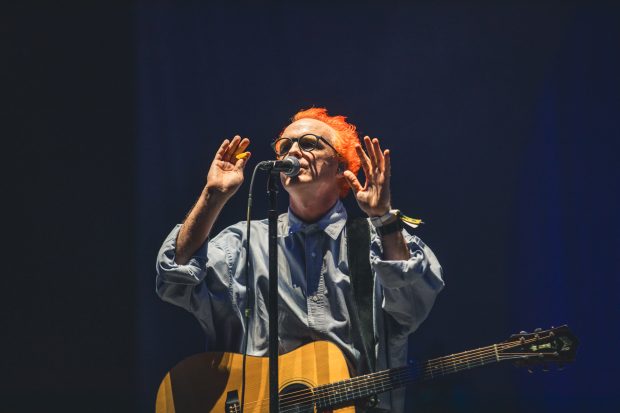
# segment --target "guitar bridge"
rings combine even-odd
[[[241,412],[241,408],[239,400],[239,398],[237,390],[234,390],[229,392],[228,391],[225,406],[225,412],[228,413],[239,413]]]

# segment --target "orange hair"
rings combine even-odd
[[[337,133],[337,140],[331,144],[337,149],[339,156],[346,163],[345,167],[354,174],[356,175],[360,168],[361,162],[355,150],[355,145],[360,143],[357,131],[355,125],[346,122],[346,116],[329,116],[326,108],[313,108],[307,109],[303,109],[296,113],[291,120],[294,122],[301,119],[308,118],[319,120],[333,128]],[[345,178],[340,178],[340,198],[344,198],[347,194],[350,188]]]

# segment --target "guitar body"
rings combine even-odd
[[[242,389],[242,371],[243,355],[234,353],[217,352],[197,354],[186,359],[177,365],[166,375],[159,388],[156,403],[156,413],[183,413],[212,412],[216,413],[239,412]],[[280,394],[295,392],[303,399],[309,399],[312,388],[350,378],[346,360],[342,352],[334,343],[320,341],[307,344],[291,352],[279,357],[279,384]],[[269,398],[268,357],[246,356],[246,374],[245,413],[269,413]],[[290,409],[296,412],[314,412],[314,408],[310,405]],[[340,413],[355,413],[355,406],[333,410]],[[281,410],[286,410],[284,405],[281,399]]]

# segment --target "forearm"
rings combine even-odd
[[[180,265],[185,265],[202,244],[206,241],[217,218],[220,212],[229,199],[220,192],[205,187],[196,203],[186,218],[179,232],[176,243],[175,262]]]
[[[383,247],[383,259],[391,261],[402,260],[408,260],[410,257],[410,253],[405,240],[401,231],[397,231],[389,234],[383,235],[381,237],[381,243]]]

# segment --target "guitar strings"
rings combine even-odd
[[[416,379],[422,380],[440,372],[438,371],[433,374],[425,370],[422,375],[418,366],[410,366],[369,377],[355,378],[355,380],[327,385],[330,390],[326,392],[317,387],[315,394],[311,394],[306,397],[300,394],[295,397],[285,397],[282,404],[284,408],[288,405],[312,401],[320,403],[322,401],[337,403],[346,400],[340,397],[341,392],[347,393],[353,396],[367,396],[389,390],[396,383],[400,382],[404,384],[409,381]],[[442,371],[448,371],[453,372],[468,368],[473,364],[484,364],[497,359],[494,357],[486,357],[478,355],[475,358],[475,363],[470,363],[469,367],[442,367]]]
[[[456,362],[475,361],[474,365],[485,364],[484,356],[490,356],[486,362],[496,359],[492,354],[496,352],[494,346],[489,346],[482,348],[432,360],[421,364],[401,367],[401,371],[389,370],[378,372],[368,376],[362,376],[341,381],[317,387],[320,398],[330,397],[335,392],[339,392],[340,390],[351,391],[351,387],[356,386],[359,392],[368,389],[369,385],[383,384],[386,380],[394,381],[409,377],[418,377],[422,379],[433,376],[433,372],[427,371],[421,376],[418,374],[421,367],[428,368],[435,365],[435,374],[441,374],[447,371],[451,372],[463,370],[471,367],[462,367],[456,368]],[[281,398],[283,404],[299,403],[305,401],[310,401],[317,398],[317,395],[312,393],[308,394],[309,390],[305,390],[284,394]],[[518,342],[514,345],[510,343],[504,343],[497,346],[498,349],[503,351],[512,347],[517,347],[525,343]],[[320,393],[320,387],[329,387],[330,391]],[[516,358],[512,356],[501,355],[501,359]],[[252,402],[245,405],[260,403],[260,401]],[[450,361],[451,365],[444,365],[446,361]],[[436,365],[442,365],[438,368]],[[358,385],[362,382],[362,386]]]
[[[348,401],[347,397],[341,398],[338,391],[342,389],[345,393],[347,392],[355,398],[361,398],[386,391],[401,386],[393,384],[398,383],[403,385],[416,380],[423,380],[434,377],[427,372],[422,375],[418,374],[411,369],[405,368],[402,371],[392,372],[379,378],[371,378],[365,379],[360,386],[359,381],[356,386],[350,385],[341,385],[336,387],[326,394],[318,392],[307,397],[297,397],[296,399],[286,398],[282,404],[282,412],[291,411],[286,408],[289,407],[295,409],[297,404],[316,404],[320,405],[322,400],[329,405],[335,405],[339,403]],[[489,361],[495,361],[495,357],[491,357],[483,361],[476,361],[472,366],[488,364]],[[458,372],[472,367],[471,363],[469,367],[445,368],[451,372]],[[501,356],[500,361],[521,357]]]
[[[381,380],[382,376],[388,376],[393,377],[397,369],[392,369],[390,370],[386,370],[370,374],[370,375],[355,377],[338,382],[328,384],[323,386],[328,387],[339,387],[337,386],[355,385],[359,382],[368,381],[372,383],[373,380]],[[469,359],[477,359],[484,356],[485,354],[494,352],[493,347],[486,347],[466,352]],[[440,358],[425,362],[422,364],[406,366],[401,367],[401,369],[420,369],[420,367],[427,367],[433,364],[442,364],[444,359],[451,358],[453,355]],[[508,346],[500,346],[497,349],[502,351],[510,347]],[[444,371],[445,369],[454,370],[451,367],[443,367]],[[463,357],[454,357],[455,362]],[[292,395],[296,392],[291,393],[287,393],[286,396]],[[463,353],[458,353],[454,355],[455,356]],[[322,386],[318,386],[317,389],[320,389]]]
[[[355,389],[359,395],[366,390],[372,390],[377,394],[375,387],[379,384],[383,387],[387,381],[393,382],[416,378],[425,379],[446,371],[453,372],[471,368],[472,360],[475,361],[474,366],[486,363],[497,359],[497,355],[493,356],[495,350],[494,346],[471,351],[467,356],[454,357],[450,365],[442,365],[439,371],[437,366],[434,373],[428,368],[432,365],[441,364],[451,356],[443,357],[439,360],[435,360],[420,365],[406,366],[399,371],[392,370],[376,373],[371,376],[362,376],[323,386],[329,387],[331,391],[325,392],[320,391],[319,385],[315,394],[310,394],[309,397],[302,397],[308,394],[307,390],[303,392],[305,394],[297,394],[302,398],[285,397],[286,404],[295,403],[311,399],[327,399],[336,391],[342,390],[351,392]],[[515,357],[514,355],[500,355],[501,360],[506,360],[512,358],[518,358],[524,355],[531,355],[526,352]],[[467,360],[469,366],[456,367],[456,362],[463,362]],[[497,346],[499,350],[505,350],[511,347],[511,344]],[[422,371],[425,374],[420,375],[420,367],[425,367]],[[290,393],[283,396],[294,395]],[[482,358],[489,355],[487,359]],[[520,343],[515,346],[522,345]]]
[[[391,377],[384,377],[383,380],[374,380],[373,387],[366,386],[358,387],[358,392],[361,397],[364,390],[373,390],[373,394],[384,392],[376,389],[377,384],[384,385],[381,381],[387,381],[392,382],[400,379],[405,384],[416,379],[422,380],[433,377],[428,374],[421,376],[415,374],[411,374],[411,371],[401,371]],[[285,413],[298,411],[299,404],[306,404],[311,405],[316,403],[316,396],[311,394],[309,397],[292,400],[287,400],[289,399],[281,396],[282,401],[280,407],[280,412]],[[245,404],[248,408],[252,404],[259,404],[251,411],[256,411],[257,407],[259,412],[263,412],[265,407],[267,412],[269,411],[268,399],[263,399],[258,401]],[[334,405],[347,400],[338,400],[335,396],[333,401],[329,400],[329,396],[320,395],[320,399],[326,399]],[[501,361],[517,358],[521,358],[521,356],[516,357],[504,355],[500,357]],[[449,368],[450,372],[456,372],[468,369],[467,367],[460,367],[455,369]],[[477,362],[473,365],[483,365],[484,363]],[[495,360],[494,356],[488,360]],[[282,395],[287,397],[290,394]],[[525,355],[530,353],[521,353]],[[237,412],[236,407],[234,412]]]
[[[335,394],[339,394],[343,391],[348,392],[356,391],[361,395],[363,391],[374,390],[380,384],[383,388],[387,384],[400,381],[402,385],[412,380],[424,380],[439,375],[466,370],[474,366],[484,365],[489,362],[523,358],[532,355],[531,353],[518,353],[498,354],[512,348],[540,340],[536,338],[528,340],[503,343],[441,357],[431,360],[395,369],[386,370],[368,375],[350,378],[338,382],[317,386],[314,392],[310,389],[306,389],[280,395],[282,412],[286,412],[286,407],[306,402],[310,404],[322,400],[328,400]],[[269,398],[245,403],[246,408],[260,404],[261,412],[263,403],[269,402]],[[322,387],[331,389],[325,392],[320,391]],[[457,363],[467,363],[467,365],[457,367]]]
[[[396,374],[390,375],[380,374],[384,377],[380,380],[371,379],[372,383],[372,388],[368,388],[368,386],[358,387],[358,393],[362,393],[365,390],[373,390],[374,393],[380,393],[383,391],[377,391],[376,387],[378,382],[383,387],[383,382],[387,381],[392,382],[400,379],[405,384],[410,381],[415,381],[416,379],[420,381],[434,377],[430,374],[425,374],[421,376],[411,372],[410,366],[405,366],[397,369],[399,370]],[[297,393],[301,393],[302,391],[294,392],[281,395],[281,407],[280,411],[284,413],[296,411],[299,404],[305,403],[314,405],[316,397],[312,395],[304,400],[303,398],[295,400],[288,400],[287,396]],[[519,359],[525,356],[531,356],[531,353],[508,353],[500,355],[500,361],[515,359]],[[269,398],[253,402],[247,403],[246,408],[253,404],[260,404],[256,408],[261,409],[258,411],[263,412],[263,407],[267,407],[267,413],[269,408],[268,402]],[[471,367],[457,367],[459,368],[445,367],[451,373],[469,369]],[[487,361],[491,361],[496,360],[495,355],[489,355]],[[240,408],[234,405],[234,412],[241,412]],[[478,361],[472,365],[484,365],[484,362]],[[339,400],[334,400],[333,404],[339,403]],[[326,397],[321,394],[320,398],[325,399]],[[324,386],[336,385],[339,382]],[[307,394],[308,390],[302,392]],[[428,362],[427,362],[420,365],[428,364]]]

